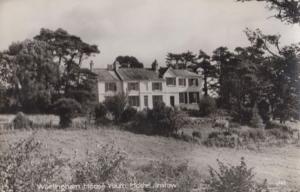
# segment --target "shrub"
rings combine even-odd
[[[106,122],[106,120],[107,110],[105,105],[101,103],[100,103],[96,105],[94,111],[96,123],[97,124],[101,123]]]
[[[59,184],[63,184],[64,180],[61,176],[60,178],[62,168],[65,166],[67,159],[58,158],[56,154],[42,152],[41,143],[36,142],[32,136],[26,139],[15,144],[10,146],[9,149],[0,155],[0,191],[45,191],[44,189],[39,189],[37,185],[49,185],[54,183]],[[50,189],[46,191],[57,191],[55,189],[51,190]]]
[[[267,129],[267,134],[273,136],[277,139],[281,139],[285,140],[291,138],[292,134],[292,133],[289,132],[282,129],[269,129],[268,131]]]
[[[208,146],[225,147],[235,147],[237,144],[237,137],[238,137],[236,133],[231,132],[227,131],[214,131],[209,134],[207,139],[204,142],[204,144]]]
[[[177,134],[179,129],[183,127],[187,122],[187,115],[186,113],[175,108],[175,109],[168,107],[163,103],[158,103],[152,108],[154,109],[148,109],[137,113],[134,118],[132,123],[126,128],[129,130],[137,133],[148,134],[152,135],[154,134],[166,136],[170,136],[173,134]]]
[[[116,122],[120,122],[121,117],[123,113],[126,108],[127,104],[127,96],[123,94],[120,94],[115,96],[109,97],[104,101],[104,104],[107,109],[114,117],[114,121]]]
[[[104,191],[115,191],[114,189],[109,187],[109,184],[119,184],[121,183],[126,184],[130,183],[131,178],[127,170],[126,163],[126,156],[119,151],[108,145],[106,145],[98,150],[92,153],[88,153],[86,161],[75,163],[72,168],[72,184],[77,185],[92,184],[97,185],[104,184],[105,189]],[[84,190],[88,192],[91,191],[100,191],[95,189],[88,189],[88,188]],[[124,191],[129,191],[128,188]],[[77,191],[82,191],[81,189]]]
[[[270,121],[267,123],[265,128],[268,129],[279,129],[286,130],[290,130],[290,127],[286,125],[278,123],[273,121]]]
[[[152,185],[145,188],[144,191],[155,192],[189,192],[196,188],[198,188],[200,183],[200,174],[196,170],[190,169],[186,163],[172,165],[169,161],[163,160],[165,161],[153,161],[148,164],[141,167],[139,169],[135,175],[138,183],[149,183]],[[169,188],[166,187],[162,188],[155,186],[157,184],[164,184],[162,183],[170,184]]]
[[[210,166],[209,173],[210,175],[208,179],[205,180],[205,184],[207,185],[206,192],[264,192],[269,191],[268,189],[266,180],[261,184],[255,182],[254,177],[253,168],[248,168],[243,158],[242,158],[240,163],[241,164],[236,166],[230,165],[226,165],[218,160],[217,160],[219,168],[219,170],[216,170],[211,167]]]
[[[123,122],[128,122],[134,119],[135,116],[137,112],[138,111],[134,108],[129,106],[129,107],[126,108],[122,114],[121,117],[120,121]]]
[[[61,127],[66,128],[64,127],[69,127],[72,123],[72,118],[76,117],[76,116],[81,110],[81,106],[76,100],[67,98],[60,98],[62,99],[58,99],[53,105],[53,109],[56,114],[60,117],[60,121],[59,123]]]
[[[17,129],[26,128],[24,129],[28,128],[32,128],[33,124],[33,123],[24,113],[20,112],[18,112],[12,122],[14,128]]]
[[[200,99],[199,106],[199,111],[201,116],[207,116],[216,111],[216,103],[214,98],[208,96],[204,96],[204,97]]]

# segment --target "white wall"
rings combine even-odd
[[[105,92],[105,82],[98,82],[98,100],[99,102],[103,102],[107,96],[112,96],[122,93],[122,85],[121,81],[117,81],[116,83],[117,87],[117,91],[116,92],[112,91]]]

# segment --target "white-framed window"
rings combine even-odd
[[[128,90],[131,91],[132,90],[139,91],[139,83],[137,82],[129,82],[128,85]]]
[[[115,82],[108,82],[106,83],[105,84],[105,92],[111,91],[115,91],[113,92],[117,91],[117,86]]]
[[[169,86],[176,86],[176,78],[166,78],[166,84]]]
[[[153,82],[152,85],[152,89],[153,91],[157,90],[161,91],[162,89],[162,83],[160,82]]]
[[[189,79],[189,86],[198,86],[198,79],[196,78],[193,78]]]
[[[144,96],[144,106],[147,107],[148,107],[148,96],[146,96],[148,95]]]
[[[139,96],[129,96],[128,98],[128,102],[130,106],[134,106],[139,107],[140,105],[140,101]]]
[[[184,78],[179,78],[178,82],[179,80],[179,86],[186,86],[186,79]]]
[[[187,101],[187,97],[188,99],[187,94],[187,92],[183,92],[179,93],[179,103],[185,103],[186,105]]]

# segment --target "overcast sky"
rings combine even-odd
[[[30,38],[39,33],[41,27],[54,30],[58,28],[66,29],[70,33],[79,36],[86,42],[98,45],[101,53],[93,58],[96,67],[104,67],[108,64],[113,62],[118,55],[132,55],[136,57],[146,65],[150,65],[153,60],[157,59],[160,65],[164,65],[166,54],[170,52],[181,52],[189,50],[197,53],[200,48],[210,54],[216,48],[220,46],[227,46],[232,49],[237,46],[246,46],[248,42],[243,31],[247,26],[251,29],[260,28],[265,34],[282,34],[282,45],[300,41],[300,25],[286,25],[273,18],[269,18],[273,13],[266,9],[264,4],[255,2],[247,3],[238,3],[233,0],[0,0],[0,50],[6,49],[14,41],[21,41]]]

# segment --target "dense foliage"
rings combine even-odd
[[[53,107],[53,112],[59,116],[60,117],[60,121],[59,123],[62,128],[64,128],[69,127],[72,123],[72,118],[73,118],[80,113],[81,109],[81,105],[76,100],[68,98],[61,98],[54,103],[52,107]]]

